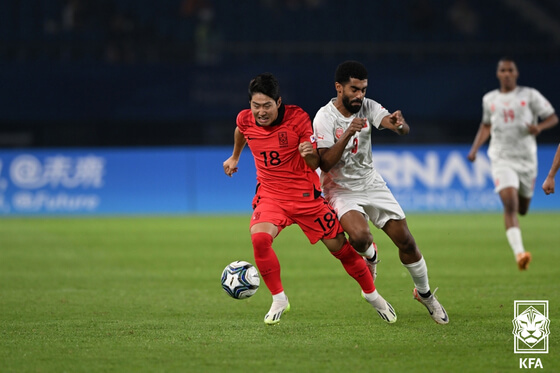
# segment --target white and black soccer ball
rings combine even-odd
[[[221,282],[222,287],[228,295],[235,299],[242,299],[249,298],[257,292],[260,284],[260,277],[256,267],[250,263],[245,261],[235,261],[226,266],[222,273]]]

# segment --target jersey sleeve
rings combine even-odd
[[[313,133],[313,128],[311,120],[309,115],[302,108],[298,108],[296,115],[298,120],[298,132],[300,137],[299,142],[301,143],[307,141],[311,142],[313,144],[315,143]]]
[[[327,111],[324,107],[317,112],[317,113],[313,121],[313,125],[314,133],[317,145],[317,148],[328,148],[332,147],[335,143],[334,134],[334,125],[335,121]]]
[[[380,128],[380,124],[384,117],[390,115],[389,111],[382,106],[382,105],[375,101],[371,99],[364,99],[364,103],[367,114],[368,112],[367,118],[370,123],[376,128],[381,130],[383,127]]]
[[[536,89],[532,89],[530,105],[531,108],[536,115],[542,119],[544,119],[555,113],[554,109],[548,100]]]
[[[487,94],[483,96],[482,105],[482,118],[481,123],[487,124],[491,124],[491,111],[489,105],[489,100],[490,102],[489,95]]]
[[[248,127],[247,118],[247,111],[249,110],[242,110],[237,116],[236,120],[236,124],[239,129],[240,132],[243,134]]]

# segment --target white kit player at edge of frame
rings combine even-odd
[[[226,266],[222,273],[221,282],[222,287],[228,295],[235,299],[245,299],[254,295],[258,290],[260,283],[260,276],[255,266],[248,262],[244,261],[234,261]]]
[[[496,192],[499,196],[503,205],[504,220],[506,237],[515,257],[519,270],[527,270],[532,259],[531,253],[525,250],[518,216],[525,216],[529,210],[537,175],[537,137],[541,132],[557,125],[558,118],[552,105],[539,91],[534,88],[516,85],[519,74],[515,61],[508,57],[503,57],[498,62],[496,74],[500,87],[483,95],[483,113],[481,122],[467,158],[473,163],[476,159],[476,155],[481,145],[490,139],[487,153],[491,164],[491,170]]]

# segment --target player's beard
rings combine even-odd
[[[349,112],[354,114],[360,111],[360,110],[362,106],[362,100],[358,99],[355,99],[351,101],[350,100],[348,96],[344,96],[342,99],[342,102],[344,106]],[[354,103],[359,103],[359,105],[351,105]]]

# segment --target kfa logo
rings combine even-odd
[[[541,361],[540,358],[520,358],[519,367],[520,369],[524,369],[539,368],[543,369],[543,366]]]
[[[548,353],[549,337],[550,332],[549,327],[550,321],[548,317],[548,301],[544,300],[536,301],[514,301],[514,314],[513,325],[514,345],[514,353]]]

